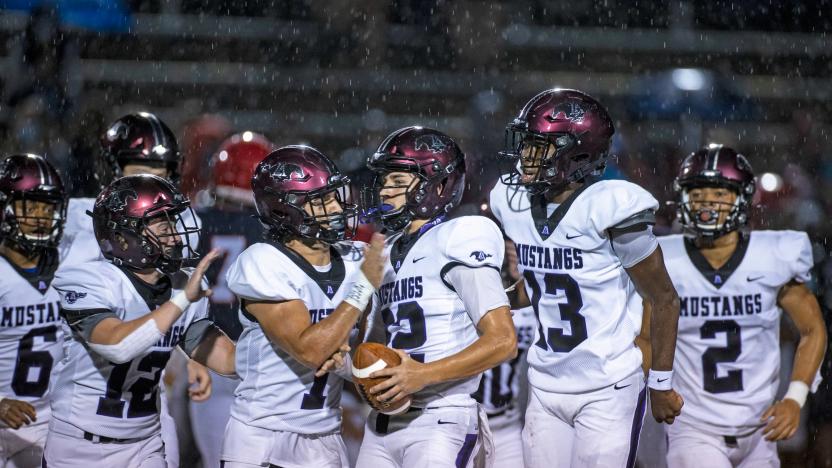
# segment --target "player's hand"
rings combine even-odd
[[[24,425],[37,421],[35,408],[30,404],[23,401],[5,398],[0,403],[0,420],[12,429],[17,429]]]
[[[220,253],[216,248],[208,253],[205,257],[201,259],[191,275],[184,289],[185,297],[191,302],[195,302],[205,297],[209,297],[212,293],[211,289],[202,289],[202,281],[205,273],[215,259],[219,257]]]
[[[654,419],[658,422],[661,423],[673,424],[675,417],[679,416],[684,403],[683,399],[679,393],[672,389],[663,391],[650,388],[650,395],[651,408]]]
[[[343,344],[315,373],[315,377],[320,377],[330,372],[343,368],[345,364],[345,356],[351,349],[348,344]]]
[[[385,257],[384,252],[385,236],[379,233],[374,233],[371,238],[370,243],[364,248],[364,260],[361,266],[361,270],[369,282],[376,288],[380,287],[383,276]]]
[[[368,377],[373,378],[389,378],[369,389],[370,393],[376,396],[379,400],[394,403],[421,390],[430,383],[427,374],[427,367],[426,365],[414,360],[402,350],[397,349],[393,350],[401,357],[401,364],[397,366],[383,369],[373,373]]]
[[[800,407],[797,402],[788,398],[775,403],[765,411],[761,418],[762,423],[768,421],[768,423],[763,430],[766,440],[771,441],[785,440],[791,438],[796,432],[798,428],[800,419]]]
[[[188,393],[191,400],[197,402],[201,402],[210,398],[212,391],[212,378],[206,367],[199,363],[189,359],[187,365],[189,389],[188,387]]]

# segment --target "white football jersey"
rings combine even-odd
[[[608,233],[608,229],[639,213],[658,208],[658,202],[645,190],[634,184],[619,180],[602,180],[582,187],[548,217],[545,204],[537,202],[534,207],[525,187],[508,187],[499,181],[490,194],[490,207],[509,238],[515,243],[520,271],[525,279],[525,286],[539,321],[534,343],[528,354],[530,385],[541,390],[558,393],[582,393],[612,385],[638,370],[642,361],[641,351],[633,344],[641,325],[642,305],[633,283],[613,250]]]
[[[745,434],[761,426],[760,418],[767,407],[773,403],[778,388],[780,358],[779,331],[781,310],[776,302],[782,286],[794,279],[799,282],[808,282],[813,261],[810,241],[805,233],[793,231],[752,231],[747,239],[742,240],[734,254],[720,270],[714,270],[701,253],[680,235],[659,238],[667,268],[681,301],[679,325],[674,367],[674,388],[686,399],[681,419],[716,434]]]
[[[90,350],[81,337],[71,331],[67,323],[63,323],[64,332],[73,337],[67,341],[64,359],[59,367],[52,399],[52,414],[54,418],[73,425],[84,431],[103,436],[117,438],[143,438],[159,433],[159,379],[171,353],[192,323],[207,317],[209,300],[203,298],[189,306],[161,340],[145,353],[126,363],[114,364]],[[54,281],[54,287],[60,293],[61,307],[66,310],[104,310],[112,312],[123,321],[133,320],[152,311],[127,274],[107,260],[60,267]],[[178,294],[186,284],[189,272],[183,271],[171,276],[171,296]]]
[[[522,364],[528,350],[532,344],[537,323],[532,306],[519,309],[512,310],[512,317],[517,335],[518,354],[515,358],[483,373],[482,381],[475,397],[481,404],[490,417],[500,416],[501,424],[515,421],[520,419],[521,413],[517,400],[520,393],[520,381],[526,377]]]
[[[312,323],[317,323],[331,314],[351,290],[357,279],[363,255],[363,244],[344,242],[333,246],[329,271],[321,272],[296,253],[281,244],[257,243],[247,248],[230,267],[226,277],[228,287],[243,301],[239,316],[243,329],[237,343],[236,354],[236,369],[241,381],[236,390],[230,416],[245,424],[271,430],[308,434],[331,433],[340,430],[341,420],[340,397],[344,380],[332,373],[316,378],[315,371],[301,364],[289,354],[270,341],[255,318],[244,309],[245,301],[277,301],[302,300],[308,309]]]
[[[33,405],[37,414],[37,423],[47,423],[49,418],[49,393],[52,371],[63,357],[63,334],[59,312],[60,298],[55,289],[44,280],[34,280],[34,284],[22,276],[18,268],[5,258],[0,256],[0,304],[2,311],[0,318],[0,394],[9,398],[25,401]]]
[[[87,212],[93,212],[95,198],[70,198],[67,207],[67,216],[59,248],[61,259],[61,264],[66,266],[104,259],[94,233],[92,217]],[[181,213],[183,225],[201,227],[202,223],[200,219],[193,210],[186,210]],[[199,244],[199,234],[192,234],[188,236],[191,248],[196,250]]]
[[[477,324],[485,311],[467,311],[463,302],[443,277],[453,266],[489,267],[501,270],[504,253],[504,242],[498,227],[490,220],[481,216],[464,216],[437,224],[422,233],[409,249],[397,256],[392,249],[396,238],[386,247],[389,258],[382,283],[376,294],[371,320],[386,331],[386,346],[405,351],[415,360],[425,363],[435,361],[460,352],[478,339]],[[478,389],[481,375],[427,387],[413,395],[412,405],[416,407],[463,406],[475,404],[471,394]]]

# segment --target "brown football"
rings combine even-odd
[[[384,378],[368,378],[372,373],[385,368],[398,366],[401,362],[399,355],[392,349],[382,344],[368,342],[361,344],[357,347],[352,359],[352,366],[353,380],[359,392],[372,407],[383,414],[392,415],[403,413],[410,407],[411,400],[409,396],[402,400],[392,404],[379,401],[376,397],[369,394],[369,389],[386,379]]]

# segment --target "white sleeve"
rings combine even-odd
[[[117,313],[121,319],[122,314],[114,296],[114,292],[109,280],[100,272],[101,262],[93,262],[71,265],[57,270],[52,285],[60,296],[62,309],[71,310],[107,310]]]
[[[653,232],[651,225],[645,225],[637,229],[625,231],[613,232],[610,233],[612,247],[614,252],[619,259],[624,268],[630,268],[643,260],[655,251],[658,246],[658,241]]]
[[[650,210],[658,210],[658,201],[647,191],[635,184],[620,180],[604,180],[594,184],[588,189],[594,191],[590,211],[590,219],[596,230],[602,237],[606,237],[608,229],[618,225],[637,214]]]
[[[505,245],[501,231],[494,222],[484,216],[467,216],[453,220],[455,224],[449,232],[445,242],[445,256],[451,264],[475,267],[488,266],[494,268],[499,272],[502,267]]]
[[[811,278],[811,270],[814,264],[813,257],[812,246],[808,236],[805,232],[789,231],[785,231],[783,236],[780,237],[780,242],[779,249],[784,260],[789,267],[791,279],[801,283],[807,283]]]
[[[492,268],[473,268],[460,266],[450,269],[442,279],[455,290],[464,304],[469,316],[475,325],[489,312],[500,307],[509,306],[509,301],[503,287],[500,272]]]
[[[241,253],[229,269],[226,278],[228,288],[238,296],[245,299],[254,300],[283,301],[300,299],[298,288],[285,268],[280,267],[288,261],[283,259],[277,250],[267,244],[254,244]]]

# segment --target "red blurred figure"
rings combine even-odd
[[[252,176],[257,165],[270,153],[275,149],[273,143],[262,135],[249,131],[245,131],[233,135],[224,141],[216,152],[211,161],[212,179],[211,188],[217,199],[233,203],[252,204],[253,200],[251,185]]]

